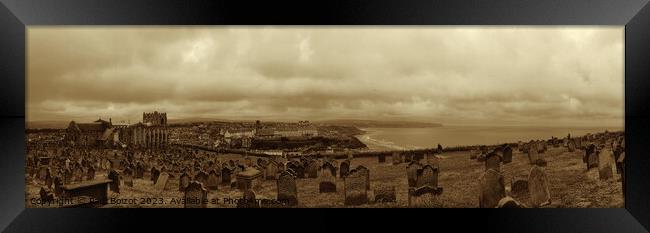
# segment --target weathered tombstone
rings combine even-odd
[[[493,152],[491,152],[487,154],[485,162],[485,170],[493,169],[500,172],[500,166],[502,158],[497,154]]]
[[[191,180],[190,176],[185,172],[183,172],[179,178],[179,190],[180,192],[184,192],[188,186],[190,184]]]
[[[270,180],[275,180],[277,179],[277,175],[279,171],[279,167],[277,162],[273,161],[269,161],[266,165],[265,170],[265,179]]]
[[[151,180],[152,180],[155,185],[159,177],[160,173],[160,172],[156,167],[152,167],[150,172],[151,174]]]
[[[112,180],[112,181],[109,185],[109,187],[112,192],[119,193],[120,178],[120,174],[114,169],[111,169],[108,175],[108,179]]]
[[[375,203],[377,203],[396,202],[396,191],[394,186],[388,186],[390,187],[384,186],[380,186],[382,187],[377,187],[374,193],[375,193]]]
[[[221,174],[222,184],[227,185],[231,185],[232,181],[232,172],[233,172],[230,167],[226,166],[223,166],[221,172]]]
[[[307,174],[307,178],[317,178],[318,176],[318,163],[315,161],[310,161],[306,167],[305,172]]]
[[[252,167],[247,167],[245,170],[237,174],[236,179],[238,188],[242,190],[252,189],[255,188],[255,189],[260,187],[261,185],[263,173],[258,170]]]
[[[502,162],[505,164],[512,162],[512,148],[508,145],[506,145],[503,149],[503,155]]]
[[[295,180],[295,176],[289,171],[284,171],[280,173],[277,182],[277,200],[290,206],[294,206],[298,204],[297,193],[297,188]]]
[[[535,143],[530,143],[528,150],[528,156],[530,165],[531,164],[536,164],[537,162],[540,158],[538,151],[537,144]]]
[[[208,191],[204,188],[202,183],[196,181],[192,181],[185,190],[184,197],[185,201],[184,208],[207,208],[207,193]],[[168,173],[163,173],[166,174]]]
[[[367,190],[367,180],[366,175],[363,174],[354,169],[344,179],[344,186],[345,200],[344,205],[360,205],[368,203]]]
[[[260,208],[260,203],[257,201],[255,192],[252,190],[248,189],[243,192],[243,197],[239,201],[237,204],[237,208]]]
[[[500,172],[492,169],[489,169],[482,174],[479,179],[479,192],[480,190],[479,199],[479,208],[493,208],[497,206],[499,201],[505,196],[505,188],[504,179]]]
[[[420,188],[425,186],[429,186],[430,188],[435,189],[438,187],[438,169],[430,165],[426,165],[417,171],[416,185],[415,188]]]
[[[87,169],[86,174],[86,180],[94,180],[95,178],[95,170],[94,166],[91,166]]]
[[[587,155],[587,170],[588,170],[592,168],[598,168],[599,166],[600,155],[599,157],[600,152],[596,149],[592,150],[594,151],[590,151],[593,153]]]
[[[42,202],[50,202],[54,201],[54,195],[51,190],[47,187],[41,187],[39,194]]]
[[[349,174],[350,168],[350,161],[348,160],[346,160],[342,162],[341,163],[339,170],[340,175],[339,176],[340,178],[344,178]]]
[[[538,207],[550,204],[551,202],[549,188],[548,184],[548,180],[545,173],[543,172],[541,168],[537,166],[532,166],[528,179],[528,184],[529,192],[531,200],[531,204],[535,207]]]
[[[218,185],[220,181],[220,178],[218,174],[215,170],[211,170],[208,175],[207,186],[208,189],[211,190],[216,190],[218,189]]]
[[[168,182],[169,176],[170,175],[166,172],[162,172],[159,176],[157,181],[154,186],[154,189],[160,192],[164,191],[166,188]]]
[[[421,169],[422,167],[423,166],[419,163],[415,162],[412,162],[408,164],[406,168],[407,172],[408,187],[415,187],[416,185],[417,175],[417,171]]]
[[[144,176],[145,170],[144,165],[140,162],[139,161],[136,165],[135,174],[135,178],[142,179]]]
[[[336,192],[336,171],[334,167],[331,163],[327,162],[323,165],[323,166],[320,173],[319,181],[319,192],[321,193],[325,193]]]
[[[497,208],[525,208],[525,206],[512,198],[508,196],[506,196],[499,201],[497,205]]]
[[[569,152],[574,152],[576,149],[576,145],[574,141],[575,140],[569,140],[567,143],[567,147]]]
[[[528,177],[526,176],[514,176],[511,180],[511,187],[510,194],[516,197],[520,197],[526,195],[528,192]]]
[[[369,169],[364,166],[360,165],[355,169],[355,170],[362,175],[366,177],[366,190],[370,190],[370,178]]]
[[[123,171],[123,179],[124,184],[129,187],[133,187],[133,172],[131,168],[127,166]]]
[[[605,180],[609,179],[613,177],[613,167],[612,167],[614,164],[612,160],[613,160],[613,156],[611,150],[608,148],[604,148],[600,151],[599,156],[598,166],[599,172],[599,179],[601,180]]]
[[[304,178],[304,166],[299,162],[294,161],[289,163],[288,168],[294,171],[296,175],[296,178]]]

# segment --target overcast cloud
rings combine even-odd
[[[446,124],[557,125],[622,126],[624,113],[623,27],[28,27],[27,121],[54,120],[90,121],[99,117],[135,121],[141,120],[142,111],[166,111],[169,118],[198,118],[286,120],[354,119],[426,121]]]

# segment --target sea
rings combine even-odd
[[[370,150],[405,150],[427,148],[434,148],[439,144],[445,147],[460,146],[483,145],[489,145],[522,141],[549,139],[552,137],[563,138],[570,134],[573,136],[580,136],[590,133],[595,133],[607,131],[624,131],[623,127],[545,127],[523,126],[440,126],[442,127],[420,128],[362,128],[366,133],[356,137],[361,141],[368,146]]]

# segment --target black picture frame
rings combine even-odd
[[[4,81],[0,85],[0,146],[0,187],[3,191],[0,200],[0,229],[9,232],[94,232],[128,232],[121,225],[140,222],[132,219],[137,215],[150,215],[189,219],[188,212],[179,213],[175,210],[89,209],[25,209],[24,157],[25,123],[26,27],[37,25],[344,25],[352,24],[361,25],[616,25],[625,26],[625,110],[626,164],[625,209],[542,209],[492,210],[480,209],[427,211],[427,216],[436,215],[435,219],[479,219],[489,231],[508,232],[647,232],[650,227],[650,183],[646,182],[650,175],[650,106],[646,103],[650,98],[650,5],[647,0],[618,1],[608,0],[510,0],[492,1],[468,0],[394,1],[307,1],[301,2],[251,1],[160,1],[142,0],[120,1],[85,0],[38,1],[30,0],[0,0],[0,77]],[[414,212],[398,212],[406,210],[391,210],[384,214],[415,216]],[[214,210],[220,215],[248,214],[232,210]],[[213,211],[195,221],[210,221]],[[281,210],[287,214],[302,215],[293,211]],[[427,221],[425,216],[419,221]],[[157,226],[167,230],[167,226]],[[444,224],[445,220],[435,221]]]

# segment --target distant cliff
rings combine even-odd
[[[349,126],[353,126],[359,128],[413,128],[436,127],[441,127],[443,124],[435,123],[416,122],[402,121],[385,121],[363,120],[329,120],[325,121],[316,122],[318,123],[328,125]]]

